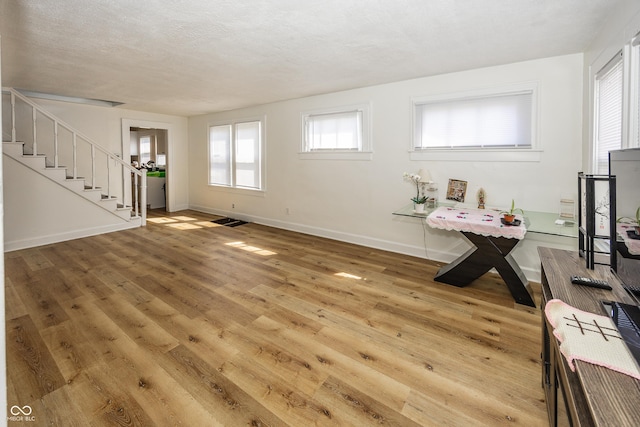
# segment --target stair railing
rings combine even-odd
[[[58,168],[60,156],[60,142],[59,133],[61,129],[69,133],[72,164],[70,168],[74,179],[79,179],[78,163],[83,157],[79,156],[80,142],[84,143],[89,148],[90,170],[89,184],[92,189],[98,189],[99,181],[104,182],[105,196],[110,199],[115,197],[121,200],[123,206],[131,206],[135,216],[141,217],[141,224],[146,225],[146,214],[147,202],[146,198],[147,178],[145,169],[139,170],[125,162],[121,158],[105,149],[77,130],[36,104],[27,97],[12,88],[5,87],[1,89],[3,94],[10,94],[11,114],[11,142],[16,143],[19,139],[18,131],[16,126],[17,108],[16,101],[20,100],[31,109],[31,141],[22,140],[26,149],[31,152],[24,155],[52,155],[39,148],[41,144],[40,135],[43,127],[38,119],[39,115],[43,116],[51,122],[52,130],[53,167]],[[112,195],[112,180],[119,180],[122,184],[120,197]],[[97,167],[96,158],[99,154],[106,158],[106,165],[104,169]],[[132,186],[131,203],[128,204],[126,187],[130,182]],[[116,175],[118,171],[122,171],[122,175]],[[107,176],[100,179],[101,173]],[[115,172],[111,166],[116,165]]]

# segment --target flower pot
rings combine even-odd
[[[420,213],[424,212],[425,206],[425,204],[419,203],[415,203],[414,205],[414,209],[416,213]]]
[[[505,222],[510,223],[514,222],[515,218],[515,215],[513,214],[504,214],[504,218]]]

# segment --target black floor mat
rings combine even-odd
[[[216,220],[212,220],[211,222],[231,227],[241,226],[239,225],[247,224],[248,222],[231,218],[225,217],[227,218],[223,218]]]

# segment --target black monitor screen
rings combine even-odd
[[[623,283],[628,288],[636,288],[640,293],[640,228],[635,228],[639,225],[636,218],[640,205],[640,148],[617,150],[609,152],[609,173],[616,176],[616,182],[615,197],[612,196],[611,213],[616,219],[616,230],[612,230],[612,236],[616,236],[615,243],[615,248],[612,248],[612,268]]]

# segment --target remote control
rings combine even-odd
[[[606,281],[584,277],[577,276],[573,275],[571,278],[571,282],[574,284],[582,285],[597,288],[609,290],[613,289]]]

